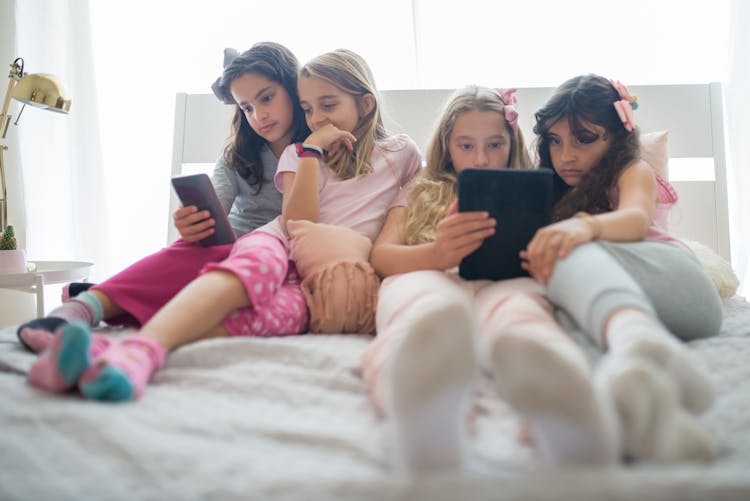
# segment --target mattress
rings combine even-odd
[[[702,418],[721,443],[721,456],[710,463],[661,464],[642,462],[611,469],[542,469],[531,448],[517,441],[517,419],[485,379],[477,384],[469,459],[464,472],[409,479],[389,470],[385,427],[370,402],[359,372],[359,360],[371,337],[358,335],[312,335],[277,338],[240,338],[204,340],[175,350],[140,401],[117,404],[86,402],[74,393],[53,396],[28,386],[25,375],[35,358],[18,344],[13,327],[0,331],[0,500],[52,499],[290,499],[609,499],[750,499],[750,304],[739,298],[726,299],[726,316],[720,336],[689,344],[709,364],[718,388],[718,400]]]

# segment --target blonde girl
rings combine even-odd
[[[456,174],[467,168],[503,169],[532,167],[518,126],[515,93],[471,86],[457,92],[448,103],[440,119],[427,156],[427,166],[411,189],[408,207],[392,210],[372,252],[371,262],[376,271],[385,278],[381,286],[376,318],[377,338],[363,357],[363,374],[375,403],[388,419],[395,464],[414,472],[458,468],[463,460],[470,389],[477,368],[476,353],[484,370],[496,372],[496,347],[506,334],[522,328],[550,345],[571,344],[553,318],[551,308],[543,295],[544,287],[527,277],[498,282],[462,280],[457,273],[457,265],[495,231],[495,222],[484,212],[456,212]],[[593,395],[593,388],[587,388],[590,406],[580,412],[582,418],[597,421],[597,427],[587,426],[594,434],[605,435],[606,420]],[[570,458],[597,458],[611,454],[607,446],[598,449],[565,451]],[[585,361],[578,349],[568,349],[585,376]],[[558,450],[548,453],[556,461]]]
[[[206,338],[231,335],[266,336],[306,333],[309,315],[294,262],[290,258],[289,238],[286,229],[288,220],[304,220],[348,227],[373,241],[378,235],[387,212],[404,204],[400,188],[411,180],[420,168],[420,156],[416,146],[406,135],[387,137],[382,123],[376,89],[369,67],[357,54],[344,49],[318,56],[301,69],[298,84],[299,98],[308,125],[312,132],[303,142],[291,145],[282,152],[274,182],[283,195],[282,214],[267,225],[239,239],[226,260],[205,266],[203,273],[147,322],[138,333],[113,343],[100,353],[92,354],[90,348],[99,336],[80,324],[68,324],[31,370],[29,377],[32,384],[53,391],[60,391],[77,386],[84,398],[99,400],[130,400],[141,395],[153,373],[164,366],[166,354],[179,346]],[[242,108],[251,107],[255,94],[247,95],[232,85],[232,95]]]

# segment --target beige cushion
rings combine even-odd
[[[303,278],[310,275],[315,271],[338,261],[361,261],[368,262],[372,244],[368,238],[355,231],[345,227],[312,222],[305,220],[287,221],[287,230],[291,240],[291,256],[296,265],[298,271]]]
[[[291,255],[302,278],[301,286],[310,312],[310,333],[375,333],[374,317],[380,281],[369,263],[369,257],[372,245],[370,240],[357,232],[344,227],[301,220],[287,222],[287,229],[291,239]]]

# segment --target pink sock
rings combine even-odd
[[[56,336],[57,335],[43,329],[36,329],[27,327],[20,331],[19,335],[27,346],[35,353],[41,353],[51,346]],[[95,358],[108,347],[111,342],[111,339],[101,334],[96,333],[92,335],[90,349],[90,355]],[[62,328],[60,328],[55,332],[59,332]]]
[[[18,338],[28,349],[35,353],[41,353],[51,344],[54,332],[66,323],[75,322],[81,322],[94,328],[102,321],[103,315],[102,305],[94,295],[84,291],[51,311],[47,316],[29,321],[21,325],[17,331]]]
[[[32,352],[36,353],[40,353],[42,352],[52,345],[55,335],[47,330],[27,327],[19,331],[18,335],[26,346],[31,349]]]
[[[90,326],[94,327],[101,322],[103,314],[101,304],[96,297],[86,291],[62,304],[50,312],[48,316],[53,317],[61,318],[69,322],[76,321],[80,321],[85,323]]]
[[[112,343],[108,348],[101,353],[81,376],[78,382],[79,387],[84,397],[95,400],[118,401],[132,400],[140,397],[144,391],[153,373],[164,365],[166,350],[155,340],[141,334],[137,334]]]
[[[30,369],[28,377],[30,384],[41,389],[54,392],[62,392],[71,389],[76,383],[80,375],[90,365],[93,355],[100,353],[110,344],[111,340],[100,334],[91,334],[87,326],[79,323],[72,323],[60,327],[55,334],[50,334],[51,339],[48,347]]]

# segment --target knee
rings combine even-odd
[[[575,247],[569,255],[564,258],[557,260],[547,284],[547,291],[548,295],[553,302],[564,299],[581,279],[581,272],[590,268],[592,263],[597,261],[596,257],[597,253],[601,252],[601,248],[595,243],[587,243]]]
[[[310,311],[310,331],[317,333],[375,333],[375,310],[377,302],[379,280],[369,263],[353,262],[338,262],[319,269],[302,281],[301,286]]]
[[[551,307],[547,301],[540,295],[525,292],[521,292],[504,297],[493,306],[484,316],[485,323],[496,325],[502,325],[506,327],[513,325],[532,323],[537,324],[555,324]]]
[[[676,326],[672,331],[683,341],[690,341],[712,337],[719,334],[723,321],[723,309],[719,300],[716,305],[705,305],[699,315],[691,315],[690,318],[684,317],[681,326]]]

